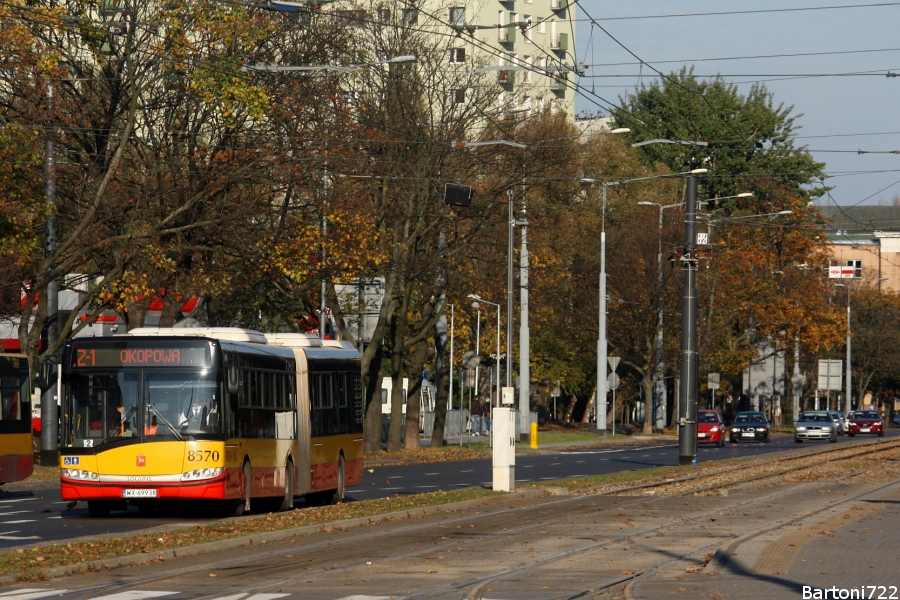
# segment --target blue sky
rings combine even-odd
[[[633,91],[641,79],[648,82],[656,70],[666,73],[693,65],[697,76],[721,74],[745,93],[753,82],[764,82],[777,105],[793,106],[799,127],[797,145],[805,145],[818,161],[826,163],[827,185],[835,188],[819,202],[844,206],[900,202],[900,154],[887,153],[900,149],[900,77],[886,78],[886,72],[900,73],[900,2],[842,0],[813,2],[809,0],[727,0],[716,2],[689,0],[641,0],[637,2],[610,2],[606,0],[580,0],[577,16],[576,62],[591,65],[579,85],[596,95],[576,97],[576,110],[580,113],[605,113],[610,103],[617,104],[620,95]],[[848,75],[869,72],[875,75]]]

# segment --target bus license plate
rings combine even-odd
[[[124,489],[122,493],[124,498],[157,498],[157,489]]]

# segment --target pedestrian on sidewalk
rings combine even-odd
[[[477,395],[470,403],[470,429],[473,435],[480,436],[482,405]]]

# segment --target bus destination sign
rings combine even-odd
[[[183,346],[179,347],[75,347],[72,357],[72,368],[123,367],[191,366],[200,367],[208,367],[210,363],[210,355],[208,347],[196,347]]]

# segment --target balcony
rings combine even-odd
[[[502,70],[498,72],[498,82],[503,85],[515,85],[516,73],[517,72],[509,70]]]
[[[500,26],[498,33],[498,41],[502,43],[514,43],[516,40],[516,25],[510,25],[508,26]]]
[[[558,78],[552,78],[549,85],[549,89],[553,91],[566,91],[568,82],[563,76]]]
[[[568,50],[568,33],[560,33],[552,38],[551,43],[551,49],[558,51],[564,51]]]

